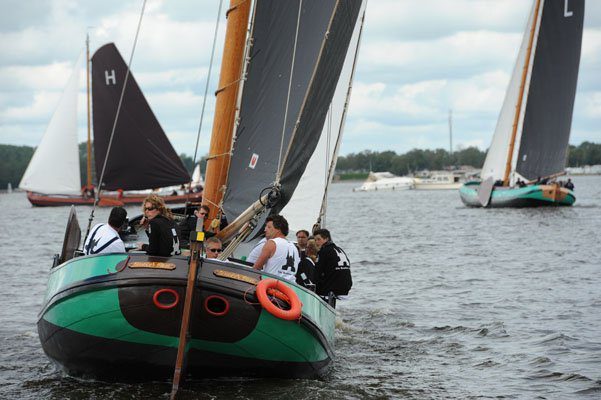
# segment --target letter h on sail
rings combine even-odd
[[[116,77],[114,69],[112,71],[111,69],[110,75],[108,70],[105,70],[105,81],[107,86],[112,82],[113,85],[116,85]]]

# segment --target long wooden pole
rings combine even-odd
[[[228,19],[220,76],[219,87],[216,93],[216,102],[213,126],[203,194],[203,205],[209,206],[210,210],[209,216],[205,221],[211,221],[220,214],[219,208],[222,201],[231,157],[230,154],[235,123],[237,99],[239,88],[239,83],[244,63],[244,55],[246,36],[251,4],[250,0],[231,0],[229,9],[226,14]]]
[[[90,73],[89,69],[90,65],[89,48],[89,33],[86,36],[86,71],[87,93],[87,183],[86,185],[89,189],[92,185],[91,162],[91,121],[90,98]]]
[[[529,68],[532,50],[532,47],[538,19],[540,4],[540,0],[536,0],[535,8],[532,25],[531,27],[525,63],[522,74],[518,100],[514,118],[512,134],[510,139],[509,148],[505,172],[503,182],[503,186],[509,186],[509,179],[515,144],[519,119],[521,112],[526,79]]]
[[[204,238],[204,233],[199,229],[201,224],[198,218],[197,225],[197,231],[192,233],[194,237],[191,237],[191,253],[183,311],[179,337],[178,349],[172,384],[172,389],[170,399],[174,400],[176,397],[184,368],[184,361],[187,350],[190,317],[194,291],[196,284],[196,278],[198,267],[198,260],[202,241]]]

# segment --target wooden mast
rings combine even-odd
[[[86,36],[86,71],[87,93],[87,179],[86,188],[88,189],[92,187],[91,160],[91,124],[90,122],[91,118],[90,103],[90,74],[89,67],[90,63],[89,50],[89,33]]]
[[[512,134],[510,139],[509,148],[505,172],[503,182],[503,186],[509,186],[509,179],[515,144],[519,119],[521,112],[526,80],[529,68],[532,51],[532,47],[537,24],[538,24],[538,19],[540,4],[540,0],[536,0],[535,7],[527,51],[524,67],[522,72],[521,83],[519,91],[518,102],[517,104],[514,118]]]
[[[219,215],[231,157],[231,149],[234,130],[239,83],[244,63],[244,55],[246,36],[251,4],[251,0],[230,0],[230,7],[226,13],[228,19],[220,75],[219,88],[216,92],[216,102],[213,126],[206,172],[202,203],[209,206],[210,212],[207,221],[211,221]]]

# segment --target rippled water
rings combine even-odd
[[[577,204],[568,208],[522,209],[468,209],[463,206],[456,191],[412,191],[352,193],[355,184],[333,184],[327,223],[335,242],[346,250],[352,262],[354,285],[350,298],[338,305],[340,319],[336,333],[336,359],[332,372],[323,380],[219,379],[185,382],[181,399],[241,399],[260,398],[361,399],[365,398],[452,399],[508,398],[513,399],[601,399],[601,246],[598,234],[601,227],[601,177],[575,177]],[[69,208],[31,208],[23,194],[0,195],[0,240],[3,259],[0,284],[4,307],[0,307],[0,398],[27,399],[140,399],[169,397],[170,383],[118,384],[68,378],[55,370],[40,348],[35,323],[41,304],[52,255],[59,251]],[[90,208],[79,208],[80,224],[85,225]],[[106,219],[108,209],[95,212],[100,220]]]

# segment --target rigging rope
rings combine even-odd
[[[130,73],[130,70],[133,59],[145,9],[146,0],[143,0],[142,7],[137,27],[130,57],[124,81],[123,87],[121,91],[120,97],[113,125],[102,169],[94,202],[89,219],[86,234],[84,239],[84,243],[88,236],[96,207],[99,200],[104,175],[113,140],[118,119],[122,104],[125,91]]]
[[[340,122],[339,129],[332,156],[332,159],[327,173],[326,184],[324,194],[322,201],[322,205],[318,219],[319,224],[323,218],[325,227],[325,216],[326,212],[329,186],[329,183],[333,176],[338,153],[341,144],[342,134],[346,119],[350,97],[353,86],[353,82],[363,33],[367,4],[367,0],[365,0],[363,11],[361,19],[355,51],[354,55],[349,83],[343,109],[342,117]]]
[[[214,37],[213,41],[209,66],[203,99],[199,124],[196,141],[195,149],[193,159],[193,166],[196,167],[196,163],[199,143],[204,116],[207,96],[211,77],[212,70],[217,38],[218,31],[220,20],[220,16],[222,8],[223,0],[220,0],[216,21],[214,33]],[[188,204],[189,192],[188,194],[186,204],[186,210],[185,214],[187,214],[187,210]],[[192,179],[190,182],[190,190],[192,183]]]
[[[294,69],[295,61],[298,39],[302,6],[303,1],[300,0],[297,21],[293,51],[291,64],[289,81],[288,86],[288,91],[286,101],[285,111],[283,124],[279,154],[277,175],[275,180],[276,184],[280,181],[282,171],[282,167],[281,163],[283,150],[285,133],[289,106]]]
[[[321,208],[324,212],[319,214],[315,225],[317,225],[321,228],[326,226],[326,218],[325,211],[327,208],[327,192],[329,176],[330,165],[330,148],[332,132],[333,116],[333,101],[329,108],[327,117],[326,152],[324,174],[324,196]]]

